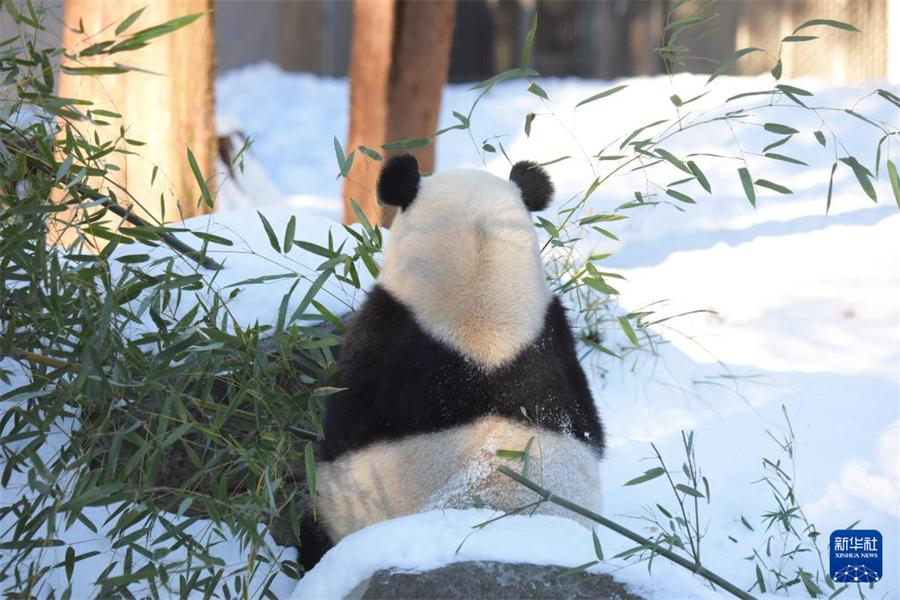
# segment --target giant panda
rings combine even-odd
[[[317,455],[317,496],[301,527],[300,563],[309,570],[330,547],[349,534],[379,521],[438,508],[468,508],[476,502],[506,512],[534,502],[538,496],[495,470],[502,462],[522,463],[522,458],[498,458],[497,450],[529,451],[529,477],[561,496],[599,512],[600,494],[599,463],[604,447],[604,434],[563,306],[548,286],[531,212],[547,208],[554,189],[546,172],[530,161],[514,164],[508,181],[481,170],[457,169],[421,179],[416,158],[404,153],[386,161],[376,187],[381,202],[397,207],[378,280],[350,322],[338,363],[341,392],[330,397],[323,423],[324,439]],[[544,503],[537,513],[564,514],[556,505]]]

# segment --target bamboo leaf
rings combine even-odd
[[[702,492],[684,484],[676,484],[675,488],[680,491],[690,496],[698,498],[703,498],[705,497]]]
[[[261,212],[257,211],[257,213],[262,223],[267,236],[271,246],[276,252],[281,253],[281,247],[279,243],[276,235],[271,225],[265,216]]]
[[[682,161],[669,151],[661,148],[656,148],[656,154],[679,169],[689,174],[693,175],[691,169]]]
[[[708,180],[705,175],[696,164],[694,161],[688,161],[687,164],[688,167],[695,177],[700,184],[707,193],[711,193],[711,186]]]
[[[622,329],[625,333],[629,340],[636,346],[640,346],[637,336],[628,319],[627,316],[619,316],[618,320]]]
[[[887,169],[894,196],[899,209],[900,207],[900,176],[898,176],[898,170],[896,166],[892,161],[888,160],[887,163]]]
[[[633,479],[625,483],[624,486],[628,486],[637,485],[658,478],[666,473],[665,469],[661,467],[654,467],[644,472],[644,474]]]
[[[527,92],[528,91],[532,93],[545,100],[549,100],[549,98],[545,91],[537,83],[531,82],[527,88]]]
[[[850,156],[838,159],[851,167],[860,185],[869,198],[874,202],[878,202],[876,192],[870,178],[872,175],[855,157]]]
[[[792,135],[800,132],[796,129],[792,128],[788,126],[776,123],[764,123],[764,129],[769,132],[784,135]]]
[[[539,73],[529,68],[514,68],[494,76],[469,88],[470,92],[472,90],[490,87],[496,84],[510,79],[526,77],[539,77]]]
[[[595,553],[599,561],[603,561],[604,557],[600,541],[595,529],[592,529],[592,535]]]
[[[116,35],[120,35],[126,30],[139,18],[146,8],[146,6],[139,9],[131,14],[116,27],[115,32]]]
[[[283,252],[286,254],[292,249],[296,226],[296,216],[292,215],[290,218],[286,228],[283,240]]]
[[[581,106],[609,96],[614,94],[628,87],[628,84],[614,87],[606,90],[579,102],[575,107],[576,109]]]
[[[393,142],[387,143],[381,146],[386,151],[392,151],[416,149],[428,146],[432,143],[433,138],[429,136],[430,137],[422,137],[414,138]]]
[[[782,194],[792,194],[793,192],[788,188],[775,183],[768,180],[762,179],[757,179],[755,182],[756,185],[775,191]]]
[[[715,70],[706,82],[707,85],[719,76],[735,62],[747,54],[764,51],[763,49],[755,47],[749,47],[738,50]]]
[[[189,148],[187,151],[189,164],[195,178],[200,188],[202,197],[207,206],[211,209],[215,206],[212,198],[206,182],[202,175],[198,164],[193,154]]]
[[[740,178],[745,194],[753,207],[756,208],[756,194],[752,179],[747,168],[743,167],[738,169]]]
[[[522,70],[528,69],[534,37],[536,33],[538,22],[538,14],[535,12],[531,25],[524,44],[521,65]]]
[[[813,133],[817,141],[822,147],[826,147],[827,145],[826,139],[824,134],[821,130],[817,130]]]
[[[311,442],[306,444],[304,454],[304,458],[306,477],[310,495],[311,498],[315,498],[317,488],[315,459],[313,445]]]
[[[832,167],[830,175],[827,197],[826,210],[826,215],[829,212],[831,204],[833,191],[834,175],[838,165],[836,161]]]
[[[802,161],[791,157],[780,154],[774,153],[767,153],[763,155],[768,158],[781,161],[804,166],[809,166],[808,163]]]
[[[689,196],[676,190],[670,189],[666,190],[667,195],[672,197],[679,201],[691,204],[696,204],[696,202]]]
[[[813,19],[803,23],[794,30],[795,34],[800,31],[809,27],[818,26],[826,26],[852,32],[859,32],[861,31],[852,25],[840,21],[825,19]]]

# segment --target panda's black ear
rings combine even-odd
[[[530,161],[520,161],[514,165],[510,173],[509,179],[517,185],[521,193],[523,201],[529,210],[533,212],[545,209],[551,202],[554,192],[553,185],[547,172],[535,163]]]
[[[390,157],[381,170],[377,185],[377,194],[383,204],[399,207],[404,210],[413,202],[419,191],[420,176],[417,159],[411,154],[405,153]]]

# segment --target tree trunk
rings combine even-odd
[[[152,40],[147,47],[100,60],[88,57],[84,62],[90,66],[111,65],[116,62],[155,73],[138,72],[92,77],[60,74],[60,96],[91,100],[94,109],[101,108],[121,114],[127,138],[146,143],[140,146],[118,142],[118,147],[137,154],[110,154],[107,160],[121,169],[110,173],[134,198],[136,213],[152,222],[157,220],[169,222],[207,212],[209,208],[200,200],[200,188],[188,163],[187,150],[191,150],[201,171],[213,190],[217,144],[214,116],[214,88],[215,54],[212,0],[161,0],[153,2],[126,0],[65,0],[63,45],[72,53],[103,40],[113,38],[115,27],[139,8],[146,7],[140,18],[125,31],[122,36],[189,14],[206,13],[203,17],[174,33]],[[79,125],[80,133],[93,137],[95,130],[102,141],[114,139],[119,132],[116,126],[93,128],[86,122]],[[128,201],[121,192],[116,192],[119,202]],[[83,23],[83,32],[76,33],[79,23]],[[158,171],[152,184],[154,166]]]
[[[455,14],[455,0],[434,0],[426,2],[411,0],[354,0],[354,29],[350,73],[351,106],[349,139],[345,149],[348,153],[361,145],[380,151],[378,147],[387,142],[430,135],[436,130],[442,92],[447,80]],[[377,205],[375,187],[381,164],[358,153],[343,189],[345,222],[356,221],[350,202],[352,196],[370,221],[388,226],[393,215],[391,207]],[[424,173],[434,171],[434,143],[414,152]]]

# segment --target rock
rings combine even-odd
[[[352,591],[344,600],[410,600],[487,598],[501,600],[568,598],[599,600],[643,600],[640,596],[631,593],[610,575],[581,572],[563,577],[558,576],[568,570],[563,567],[516,563],[478,561],[455,563],[426,572],[407,572],[396,570],[380,570]]]

